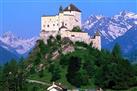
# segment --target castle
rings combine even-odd
[[[70,40],[74,42],[78,41],[87,43],[88,44],[92,43],[92,45],[93,47],[98,49],[101,50],[101,38],[98,32],[97,31],[93,37],[92,37],[87,34],[89,33],[83,32],[75,32],[71,30],[75,27],[79,27],[81,30],[81,12],[77,7],[72,4],[71,4],[64,9],[61,6],[59,9],[59,13],[57,15],[53,16],[42,16],[41,19],[41,29],[40,38],[46,43],[48,38],[50,37],[48,36],[53,36],[54,38],[57,34],[61,35],[61,38],[65,38],[66,37],[70,39]]]

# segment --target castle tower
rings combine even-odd
[[[101,49],[101,37],[99,32],[98,30],[95,34],[95,36],[94,36],[96,44],[95,47],[99,49],[100,51]]]
[[[81,28],[81,12],[75,5],[71,4],[70,5],[66,7],[63,11],[63,14],[69,16],[70,16],[68,22],[67,20],[68,24],[70,24],[68,29],[70,30],[74,29],[72,28],[78,26]]]
[[[46,16],[45,15],[41,17],[41,31],[44,30],[48,32],[58,32],[60,27],[62,26],[62,22],[64,22],[65,28],[66,26],[68,30],[72,30],[74,27],[79,26],[81,29],[81,12],[77,7],[72,4],[68,5],[70,6],[67,6],[64,10],[62,6],[60,6],[59,11],[59,13],[57,15],[51,16],[50,15]]]

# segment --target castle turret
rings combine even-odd
[[[95,44],[96,48],[98,48],[100,51],[101,49],[101,37],[99,32],[98,30],[95,34],[94,39],[95,37],[96,46]]]
[[[59,11],[59,13],[63,13],[63,8],[64,7],[60,6]]]
[[[79,26],[81,29],[81,12],[75,5],[71,4],[70,5],[66,7],[63,11],[64,15],[71,16],[75,16],[72,18],[70,17],[69,21],[68,21],[70,25],[70,30],[74,29],[72,28],[75,27]],[[71,25],[72,24],[74,25]]]

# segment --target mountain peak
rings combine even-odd
[[[4,38],[10,37],[13,38],[15,37],[13,33],[10,31],[6,32],[1,36]]]
[[[108,43],[112,42],[119,37],[124,35],[129,29],[136,25],[137,25],[137,14],[135,13],[124,10],[125,11],[122,11],[118,14],[111,17],[107,17],[98,15],[92,15],[83,23],[82,27],[83,31],[87,32],[91,35],[92,35],[98,30],[96,29],[100,29],[100,33],[102,37],[102,46],[106,46]]]
[[[124,16],[126,18],[132,18],[137,19],[137,14],[134,13],[129,11],[123,10],[125,11],[121,11],[119,15],[122,16]]]
[[[27,53],[30,49],[34,47],[35,43],[38,38],[39,37],[33,37],[28,39],[24,39],[19,37],[14,36],[14,34],[13,33],[9,31],[9,32],[4,33],[2,36],[1,38],[0,36],[0,40],[2,43],[1,44],[4,44],[3,47],[7,47],[5,45],[9,46],[10,47],[15,50],[18,54],[23,54]],[[3,45],[0,45],[1,46]]]
[[[120,15],[124,16],[129,13],[131,12],[124,10],[120,12]]]

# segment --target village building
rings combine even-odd
[[[48,86],[47,91],[66,91],[68,90],[64,88],[61,84],[56,84],[54,81],[53,83],[49,88]]]

